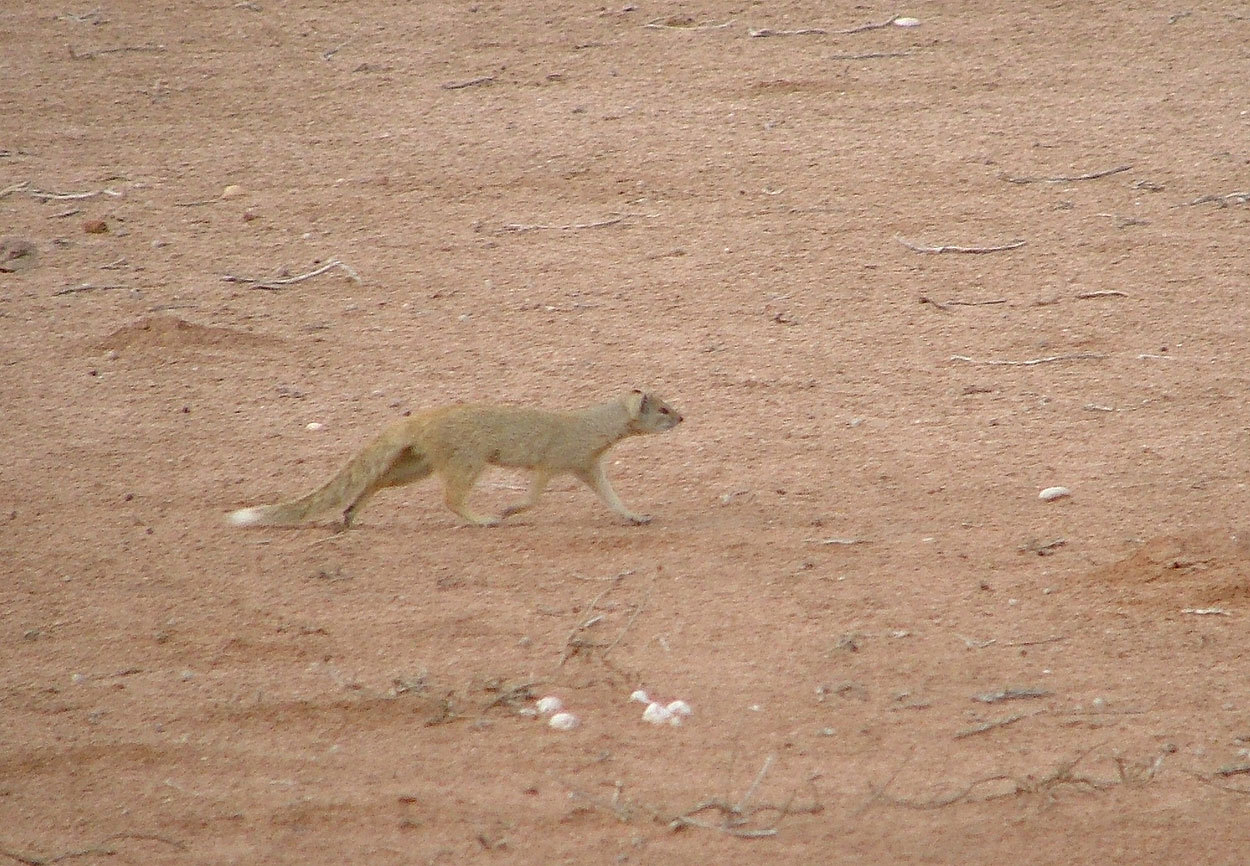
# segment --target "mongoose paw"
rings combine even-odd
[[[644,525],[648,524],[653,520],[652,516],[648,515],[631,514],[626,516],[627,518],[633,525]]]

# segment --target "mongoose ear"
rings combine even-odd
[[[625,404],[631,418],[639,418],[644,413],[649,396],[639,389],[634,389],[625,397]]]

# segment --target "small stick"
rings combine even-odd
[[[955,739],[961,739],[977,735],[992,730],[1008,726],[1023,719],[1028,718],[1036,714],[1027,714],[1023,713],[988,722],[957,732],[954,736]]]
[[[45,201],[50,200],[78,200],[90,198],[100,195],[119,197],[123,194],[110,188],[76,193],[59,193],[34,189],[29,189],[27,194]]]
[[[829,31],[822,28],[805,28],[786,30],[780,30],[768,28],[748,30],[749,37],[758,38],[809,35],[828,35]]]
[[[637,607],[615,640],[604,649],[602,655],[605,658],[620,642],[633,625],[634,623],[645,609],[650,599],[650,589],[647,595]]]
[[[1235,192],[1224,195],[1206,195],[1185,203],[1186,206],[1191,206],[1203,203],[1212,202],[1218,203],[1220,207],[1226,207],[1233,203],[1237,203],[1244,204],[1250,202],[1250,191],[1244,192]]]
[[[1012,360],[977,360],[967,356],[957,355],[951,356],[951,360],[991,366],[1033,366],[1048,363],[1075,360],[1105,359],[1106,355],[1094,353],[1077,353],[1073,354],[1044,357],[1020,361]]]
[[[265,280],[238,276],[227,274],[222,276],[224,281],[231,282],[250,283],[252,288],[272,290],[317,276],[335,268],[340,268],[348,274],[349,278],[356,282],[360,282],[360,277],[353,269],[337,259],[332,259],[323,266],[307,273],[282,279]]]
[[[927,303],[936,307],[941,310],[949,312],[949,306],[972,306],[995,305],[1003,304],[1007,303],[1007,299],[991,299],[979,301],[948,300],[944,302],[940,302],[923,295],[919,297],[920,304]]]
[[[770,769],[775,760],[775,755],[769,755],[766,759],[754,780],[747,790],[739,803],[734,809],[736,813],[741,814],[752,797],[765,776]]]
[[[948,300],[945,303],[949,305],[960,306],[970,306],[997,305],[1007,303],[1007,299],[988,299],[990,300],[974,301]]]
[[[1091,299],[1107,297],[1128,297],[1127,293],[1117,290],[1099,290],[1095,291],[1083,292],[1076,295],[1077,299]]]
[[[1072,176],[1038,177],[1017,177],[1001,173],[1000,178],[1009,182],[1018,184],[1041,183],[1049,183],[1056,184],[1098,179],[1127,171],[1133,168],[1132,164],[1128,164],[1105,170]]]
[[[463,81],[443,83],[440,88],[447,90],[456,90],[495,82],[495,77],[491,75],[487,75]]]
[[[1021,689],[1009,688],[998,691],[974,695],[973,699],[982,703],[994,703],[1011,700],[1031,699],[1051,696],[1051,691],[1041,689],[1025,688]]]
[[[888,27],[894,24],[901,16],[896,15],[883,22],[877,23],[870,23],[843,30],[833,31],[839,35],[850,35]]]
[[[165,45],[158,45],[130,46],[125,46],[101,49],[85,53],[77,53],[72,46],[67,46],[70,58],[76,60],[90,60],[100,55],[133,52],[162,53],[166,51]]]
[[[26,180],[12,185],[3,189],[0,189],[0,199],[2,199],[13,193],[26,190],[30,185],[30,181]]]
[[[106,285],[96,285],[88,282],[79,285],[66,288],[54,292],[52,296],[60,296],[93,291],[102,291],[122,289],[128,286],[114,284]]]
[[[912,52],[906,51],[900,52],[870,52],[854,54],[842,54],[832,55],[829,59],[833,61],[848,61],[889,58],[893,58],[909,56]]]
[[[952,245],[927,246],[914,243],[900,236],[894,236],[897,241],[908,248],[918,252],[936,254],[953,252],[955,253],[982,254],[1016,249],[1026,245],[1026,240],[1019,239],[1000,245],[981,247],[971,247]]]
[[[618,216],[589,223],[559,224],[505,224],[500,229],[505,232],[522,232],[547,230],[552,231],[571,231],[606,227],[619,224],[629,219],[640,215],[637,214],[623,214]]]
[[[688,23],[668,23],[675,19],[671,16],[667,18],[657,18],[643,24],[644,28],[659,29],[686,30],[703,30],[722,29],[733,25],[733,18],[722,23],[710,24],[696,24],[692,21]]]

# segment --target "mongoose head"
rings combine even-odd
[[[636,433],[655,433],[669,430],[677,426],[683,419],[682,415],[657,395],[639,389],[635,389],[625,396],[625,404],[630,416],[630,429]]]

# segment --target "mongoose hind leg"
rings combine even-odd
[[[432,473],[432,469],[427,459],[417,455],[410,449],[405,449],[395,459],[388,468],[364,489],[343,513],[342,529],[349,529],[355,517],[373,495],[383,488],[405,485],[424,479]]]
[[[501,522],[500,518],[491,517],[474,512],[467,503],[468,496],[474,484],[484,468],[483,464],[454,461],[446,464],[438,470],[443,479],[445,486],[444,496],[445,502],[450,509],[469,523],[479,526],[495,526]]]

